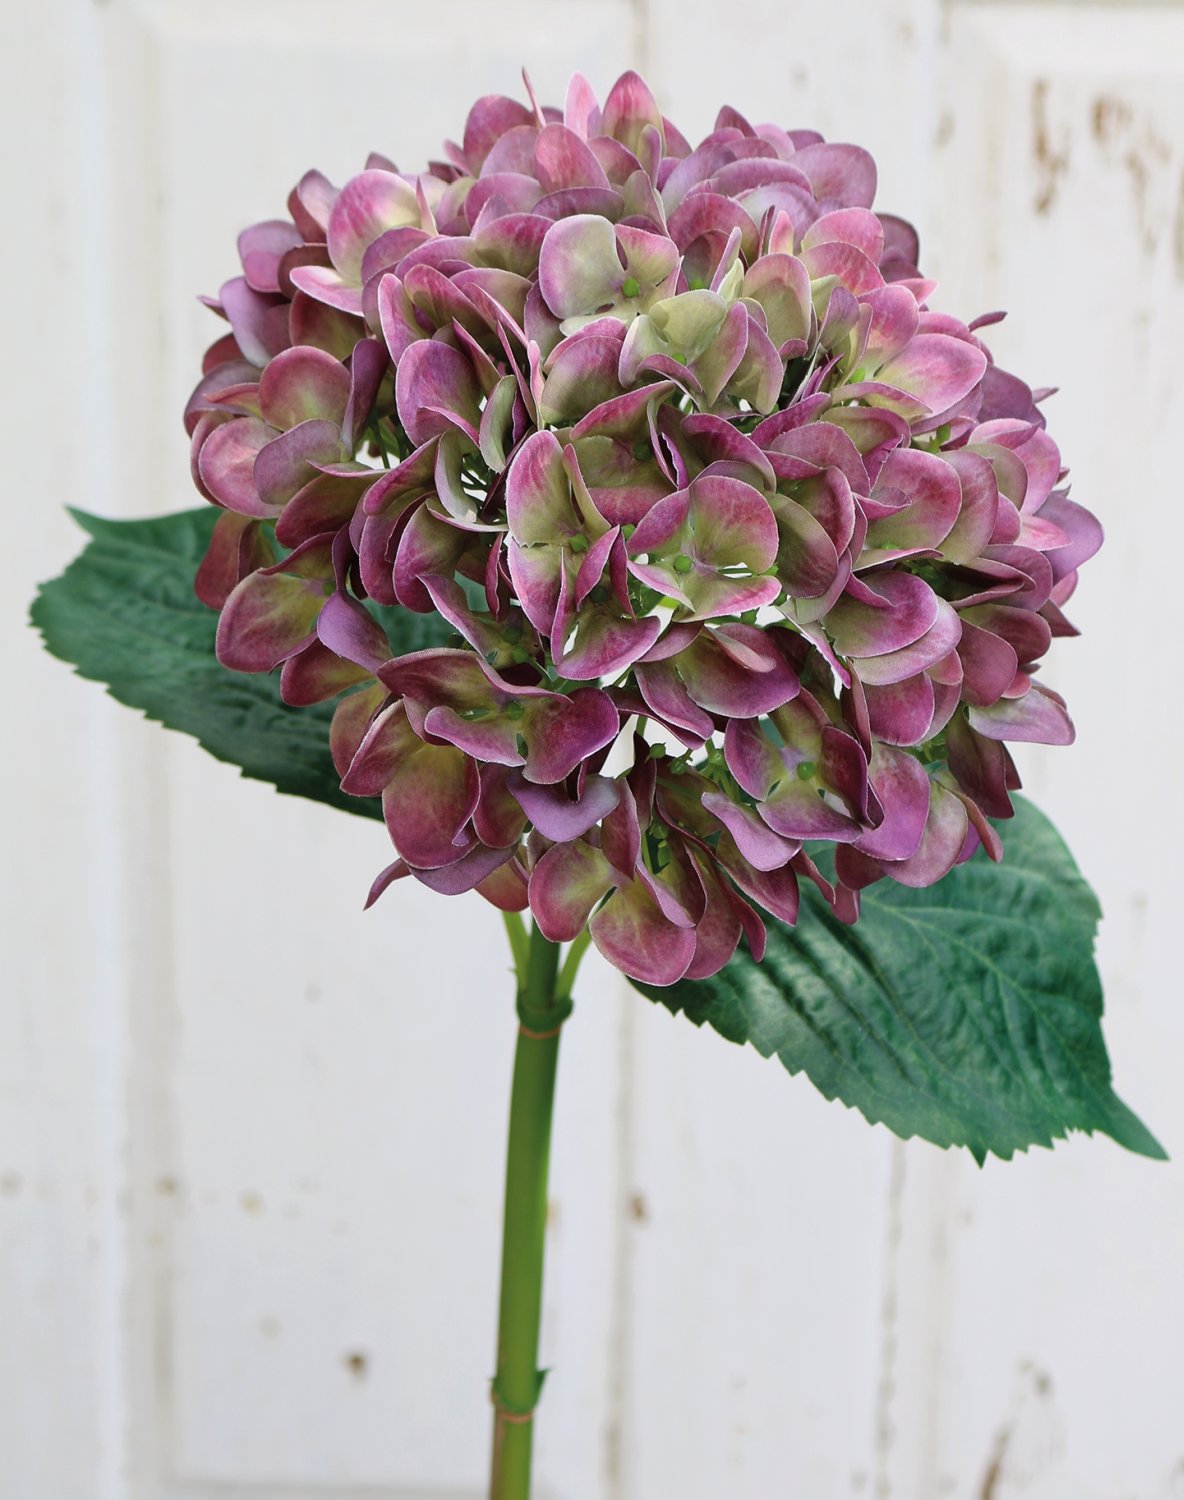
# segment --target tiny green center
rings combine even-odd
[[[625,298],[629,299],[636,298],[640,292],[640,284],[634,276],[628,276],[622,284],[622,293]]]

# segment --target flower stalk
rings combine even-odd
[[[507,1159],[497,1361],[491,1394],[495,1412],[489,1500],[527,1500],[530,1494],[534,1415],[545,1375],[538,1367],[538,1354],[552,1111],[561,1027],[571,1011],[570,988],[584,945],[574,946],[560,973],[560,949],[533,925],[524,956],[518,934],[511,933],[518,976],[517,1005],[519,1024],[512,1088]]]

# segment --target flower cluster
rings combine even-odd
[[[408,874],[445,894],[475,889],[504,910],[530,910],[548,938],[568,941],[587,928],[600,951],[624,973],[658,985],[717,972],[743,936],[759,959],[768,916],[795,922],[801,878],[815,883],[844,921],[857,919],[860,889],[881,878],[929,886],[982,845],[994,859],[1017,777],[1005,740],[1069,743],[1073,732],[1061,698],[1033,675],[1053,636],[1074,633],[1061,609],[1102,536],[1095,518],[1067,497],[1061,461],[1030,388],[994,364],[980,329],[932,309],[912,227],[872,208],[876,169],[866,150],[722,112],[695,148],[663,116],[644,81],[628,72],[602,104],[577,74],[559,111],[492,95],[477,101],[446,159],[411,174],[376,156],[340,189],[314,170],[291,193],[288,219],[260,222],[239,237],[242,271],[209,303],[231,328],[211,349],[186,412],[197,488],[222,510],[195,586],[219,610],[218,659],[233,670],[279,673],[283,699],[297,706],[339,697],[329,746],[346,793],[379,798],[397,855],[371,893]],[[393,609],[442,616],[453,642],[393,657],[384,621]],[[812,840],[835,846],[833,881],[806,852]]]

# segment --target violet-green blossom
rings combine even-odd
[[[396,857],[375,880],[370,899],[408,876],[448,895],[475,889],[503,910],[531,910],[547,938],[565,942],[585,931],[626,974],[658,985],[717,972],[743,938],[759,959],[768,922],[797,921],[800,879],[814,883],[845,922],[858,919],[860,890],[880,878],[927,886],[983,845],[993,859],[1018,778],[1006,742],[1069,743],[1074,732],[1062,698],[1038,674],[1052,638],[1075,633],[1062,611],[1102,534],[1094,517],[1069,497],[1060,456],[1031,388],[996,365],[982,334],[999,314],[964,323],[936,306],[910,225],[875,209],[876,165],[864,149],[721,111],[714,129],[693,147],[665,117],[642,79],[626,73],[601,103],[577,74],[560,109],[483,97],[441,159],[412,174],[377,156],[339,188],[313,170],[292,190],[288,217],[255,224],[239,237],[242,270],[208,304],[227,321],[186,409],[196,487],[222,511],[195,586],[220,615],[218,658],[235,671],[279,671],[286,702],[338,700],[329,747],[346,793],[380,799]],[[377,606],[440,614],[454,643],[393,658]],[[833,846],[835,877],[827,879],[806,847]]]

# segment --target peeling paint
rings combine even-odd
[[[1184,277],[1184,180],[1179,183],[1174,213],[1165,205],[1171,189],[1164,190],[1159,178],[1172,162],[1173,152],[1170,143],[1157,129],[1154,121],[1139,113],[1134,105],[1119,95],[1099,94],[1094,98],[1090,113],[1092,135],[1108,163],[1121,165],[1130,182],[1133,200],[1133,220],[1145,253],[1149,258],[1156,253],[1170,216],[1173,257],[1177,276]]]
[[[875,1406],[875,1500],[890,1500],[892,1493],[890,1463],[897,1435],[893,1410],[895,1399],[898,1349],[899,1273],[899,1253],[903,1230],[902,1207],[906,1166],[905,1148],[901,1142],[893,1142],[887,1204],[884,1261],[884,1288],[881,1302],[880,1325],[880,1373]]]
[[[1031,107],[1032,113],[1033,153],[1038,175],[1038,183],[1034,206],[1036,214],[1043,216],[1050,212],[1054,204],[1060,180],[1069,170],[1069,152],[1067,143],[1054,148],[1049,121],[1048,104],[1049,80],[1041,77],[1033,82]]]
[[[1109,95],[1099,95],[1094,100],[1091,111],[1091,123],[1093,136],[1098,143],[1103,145],[1112,142],[1118,132],[1130,125],[1132,117],[1131,107],[1126,101],[1118,97]]]
[[[944,109],[939,116],[933,140],[934,147],[939,150],[947,146],[953,139],[955,132],[955,117],[953,111],[949,109]]]
[[[1176,200],[1172,238],[1174,268],[1177,279],[1184,281],[1184,167],[1182,167],[1178,176]]]
[[[1013,1427],[1009,1424],[1000,1428],[996,1435],[977,1495],[976,1500],[994,1500],[1002,1476],[1004,1464],[1013,1433]]]

